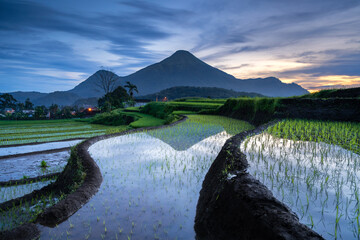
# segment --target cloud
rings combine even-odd
[[[304,85],[307,76],[311,76],[311,85],[316,86],[316,81],[323,83],[319,76],[360,76],[359,64],[360,34],[360,2],[356,0],[305,0],[296,2],[283,0],[231,0],[227,1],[213,0],[185,0],[178,2],[160,0],[156,1],[136,0],[95,2],[86,0],[70,1],[22,1],[0,0],[0,81],[6,84],[6,79],[10,79],[20,87],[31,88],[30,79],[34,79],[33,90],[39,89],[35,79],[43,79],[42,84],[46,84],[45,79],[49,78],[47,87],[52,89],[50,82],[55,80],[58,84],[64,76],[64,86],[71,88],[65,78],[71,76],[61,73],[85,73],[89,76],[101,66],[111,67],[121,75],[129,74],[136,70],[163,59],[178,49],[187,49],[206,62],[240,78],[275,76],[283,78],[287,81],[301,81],[300,76],[304,77]],[[52,69],[51,74],[59,73],[58,77],[50,76],[46,69]],[[30,72],[24,68],[40,70]],[[0,87],[5,89],[9,84]]]

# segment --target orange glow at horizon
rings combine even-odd
[[[293,82],[299,84],[310,92],[314,92],[323,89],[331,89],[331,86],[334,86],[334,88],[360,87],[360,76],[337,75],[315,76],[309,75],[311,74],[300,74],[300,75],[289,78],[281,78],[281,82],[282,81],[286,83],[291,83]]]

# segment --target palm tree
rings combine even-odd
[[[125,86],[124,87],[128,89],[129,94],[131,98],[132,99],[133,99],[133,95],[134,91],[138,93],[138,90],[136,85],[132,84],[128,81],[127,81]]]

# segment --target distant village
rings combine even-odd
[[[40,106],[34,106],[30,99],[26,99],[25,102],[19,102],[8,93],[0,95],[0,119],[18,120],[35,119],[59,119],[76,118],[87,117],[92,116],[101,111],[97,106],[87,105],[84,104],[80,106],[60,106],[56,104],[53,104],[48,107],[44,105]]]

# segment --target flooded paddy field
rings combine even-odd
[[[360,155],[356,153],[359,148],[359,141],[355,137],[359,135],[358,124],[289,120],[280,123],[271,128],[266,132],[249,138],[242,143],[240,148],[246,155],[250,166],[248,170],[252,175],[266,185],[273,193],[275,197],[290,207],[299,217],[301,222],[307,225],[327,239],[360,239],[360,223],[359,219],[360,213],[359,187],[360,173]],[[336,132],[342,132],[342,135],[337,135]]]
[[[193,229],[196,206],[204,176],[225,142],[232,134],[253,128],[253,126],[245,122],[217,116],[198,116],[190,116],[187,121],[172,127],[120,136],[100,141],[94,144],[89,148],[89,152],[100,168],[103,178],[103,182],[98,193],[74,215],[54,228],[39,226],[41,230],[41,239],[195,239],[195,233]]]
[[[47,143],[35,144],[17,146],[9,147],[1,147],[0,150],[0,159],[2,158],[6,158],[11,157],[11,155],[20,155],[30,154],[36,152],[58,150],[62,151],[62,149],[71,147],[82,141],[83,140],[72,140],[68,141],[52,142]]]
[[[47,143],[24,145],[9,147],[4,146],[0,148],[0,204],[6,204],[10,201],[17,198],[22,197],[46,186],[55,181],[57,177],[45,178],[41,178],[42,176],[62,172],[68,161],[70,154],[70,150],[60,150],[73,146],[82,140],[71,140],[69,141],[53,142]],[[45,207],[52,205],[58,201],[59,196],[53,196],[42,196],[36,199],[22,202],[19,206],[4,209],[1,206],[0,217],[0,231],[10,229],[19,225],[27,221],[33,220]],[[48,151],[55,151],[50,153],[46,153]],[[45,153],[40,153],[44,151]]]
[[[28,155],[10,158],[0,160],[0,182],[3,182],[11,180],[16,180],[26,178],[31,178],[48,174],[52,173],[61,172],[64,168],[67,163],[68,159],[70,155],[70,151],[68,149],[67,151],[55,152],[56,153],[34,154]],[[40,167],[43,160],[49,165],[45,168]]]

